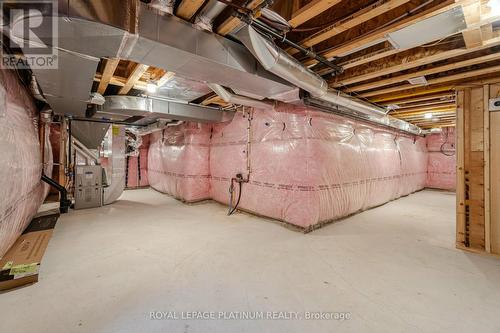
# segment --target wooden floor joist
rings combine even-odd
[[[354,76],[346,78],[335,78],[331,80],[339,80],[339,82],[332,82],[333,87],[345,86],[379,77],[385,75],[395,73],[401,71],[410,69],[455,57],[467,55],[476,52],[488,49],[492,47],[500,45],[500,38],[497,38],[490,40],[484,45],[470,49],[461,48],[463,49],[453,49],[441,52],[428,56],[424,56],[407,62],[401,63],[391,66],[376,69],[368,73],[356,75],[353,73]],[[417,72],[415,76],[419,76]]]
[[[411,0],[380,0],[375,3],[368,6],[351,15],[340,20],[312,35],[302,40],[298,43],[304,47],[309,48],[323,41],[333,37],[358,25],[373,18],[389,11],[410,1]],[[291,48],[287,50],[291,55],[298,53],[298,50]]]
[[[364,84],[350,87],[347,88],[347,91],[352,92],[357,92],[364,91],[392,84],[401,82],[417,77],[429,75],[443,72],[465,67],[483,63],[500,59],[500,52],[491,54],[462,61],[454,62],[442,66],[434,67],[424,70],[419,71],[412,73],[397,76]]]
[[[241,21],[238,17],[230,16],[232,17],[227,18],[224,22],[217,27],[216,32],[221,35],[224,36],[230,33],[243,23]],[[253,0],[245,7],[252,10],[253,10],[263,3],[264,0]]]
[[[416,23],[424,19],[428,18],[461,5],[453,0],[446,0],[432,8],[410,16],[371,33],[361,37],[355,38],[348,42],[328,50],[321,51],[320,54],[326,58],[341,56],[359,48],[366,47],[366,45],[373,45],[374,42],[385,40],[387,35],[388,34],[396,31]],[[308,66],[316,63],[316,61],[314,60],[309,60],[303,63]]]
[[[456,74],[433,79],[427,81],[427,85],[431,86],[432,85],[446,83],[461,80],[468,79],[477,76],[493,73],[500,71],[500,65],[496,65],[498,66],[493,66],[476,70],[468,71]],[[420,86],[426,86],[424,85],[418,85],[406,84],[404,85],[373,91],[361,94],[358,95],[364,98],[368,97],[391,93],[403,90],[409,89]]]
[[[298,9],[298,11],[292,14],[292,18],[289,20],[289,24],[293,27],[297,27],[302,24],[325,11],[335,5],[341,2],[341,0],[312,0],[304,6]]]
[[[148,69],[150,67],[149,66],[141,64],[137,64],[135,68],[128,78],[124,86],[120,88],[118,94],[123,95],[128,93],[134,86]]]
[[[435,101],[424,103],[410,104],[404,105],[397,109],[397,111],[404,111],[411,110],[417,108],[429,107],[430,108],[434,107],[438,107],[454,105],[455,101],[453,100],[437,100],[439,101]]]
[[[101,95],[105,93],[107,87],[111,79],[112,78],[116,68],[118,65],[120,60],[117,58],[110,58],[105,61],[104,69],[102,75],[102,77],[100,81],[98,86],[97,91]]]
[[[377,96],[369,99],[370,101],[375,103],[389,101],[425,95],[441,92],[446,92],[450,91],[454,89],[454,85],[445,85],[447,86],[431,87],[425,87],[422,89],[411,89],[411,91],[399,93],[400,94],[385,94],[381,96]]]
[[[196,14],[203,4],[204,4],[205,0],[182,0],[178,6],[176,12],[177,16],[189,21]]]
[[[454,99],[455,97],[455,93],[453,92],[443,92],[445,93],[440,93],[421,96],[409,97],[395,100],[383,101],[382,101],[377,104],[384,105],[392,105],[390,104],[403,106],[410,103],[420,102],[434,100],[445,99],[443,100]]]

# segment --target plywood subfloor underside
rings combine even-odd
[[[264,219],[244,214],[227,217],[224,206],[209,202],[196,205],[186,205],[152,190],[127,191],[118,203],[104,208],[71,212],[60,219],[45,256],[38,284],[0,295],[1,328],[6,332],[307,332],[434,332],[457,331],[498,332],[500,328],[500,261],[454,249],[455,225],[455,194],[426,190],[351,217],[308,234],[297,233]],[[173,320],[149,320],[150,311],[257,311],[298,311],[350,312],[353,318],[348,321],[314,320],[255,321]]]

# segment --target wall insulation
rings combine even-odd
[[[0,144],[2,151],[0,158],[0,188],[2,193],[0,203],[0,256],[1,258],[27,226],[42,203],[48,191],[48,187],[40,181],[43,167],[37,127],[38,113],[31,97],[19,82],[15,72],[6,70],[0,70]],[[52,168],[52,153],[48,138],[49,132],[48,126],[46,132],[45,159],[46,163],[45,173],[51,176]]]
[[[130,156],[127,158],[128,162],[126,173],[127,180],[126,187],[130,189],[135,188],[147,186],[149,185],[148,174],[148,155],[150,135],[146,135],[142,137],[142,141],[141,145],[138,149],[138,156]]]
[[[210,198],[209,193],[210,184],[209,173],[209,146],[211,131],[210,125],[193,123],[183,123],[183,124],[166,128],[165,130],[151,134],[150,144],[148,158],[148,178],[151,187],[161,192],[169,194],[178,199],[188,202],[194,202]]]
[[[426,187],[447,190],[455,190],[456,186],[456,164],[455,141],[455,131],[453,127],[449,127],[447,128],[443,128],[442,132],[429,135],[426,138],[428,154],[428,163]]]
[[[360,123],[337,116],[303,107],[280,104],[275,109],[238,112],[231,122],[212,126],[189,123],[154,134],[149,152],[149,169],[150,183],[153,188],[186,201],[195,201],[210,198],[225,204],[229,203],[228,189],[232,178],[239,172],[246,178],[250,167],[249,181],[242,184],[240,209],[289,223],[305,229],[384,203],[423,188],[426,182],[427,158],[425,139],[397,134],[388,130]]]

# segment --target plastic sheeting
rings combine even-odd
[[[423,188],[426,180],[427,156],[424,139],[398,135],[393,132],[308,108],[281,104],[274,110],[252,110],[250,132],[248,132],[249,114],[239,111],[231,123],[214,124],[210,140],[210,129],[200,125],[191,124],[173,130],[168,128],[163,135],[154,133],[149,153],[150,184],[156,189],[187,201],[211,198],[225,204],[229,203],[228,189],[232,178],[239,172],[246,178],[248,164],[251,171],[249,182],[243,184],[239,209],[290,223],[306,229],[312,226],[343,217],[368,208],[376,206]],[[195,131],[185,129],[197,127]],[[250,136],[250,145],[246,144]]]
[[[450,190],[456,190],[456,164],[455,141],[455,130],[452,126],[447,128],[444,128],[442,132],[429,135],[426,137],[428,153],[428,172],[426,186],[432,188]]]
[[[188,202],[193,202],[208,199],[209,195],[210,182],[209,177],[209,159],[210,125],[193,123],[184,123],[177,126],[168,127],[162,131],[158,131],[151,134],[151,138],[148,157],[148,178],[151,187],[161,192],[169,194],[181,200]]]
[[[149,134],[142,137],[142,141],[141,146],[138,147],[138,156],[131,156],[128,158],[127,179],[127,188],[135,188],[139,187],[148,186],[149,184],[147,171],[148,167]]]
[[[388,131],[362,124],[330,114],[288,105],[281,105],[275,110],[254,110],[252,122],[250,159],[251,171],[250,182],[243,185],[241,200],[239,208],[306,228],[376,206],[423,188],[426,175],[426,156],[424,140],[400,136]],[[229,126],[215,125],[211,145],[211,194],[213,199],[227,204],[229,181],[237,173],[245,174],[246,138],[247,120],[240,112]]]
[[[40,182],[43,167],[42,162],[37,128],[35,122],[38,116],[32,99],[18,80],[14,71],[0,70],[0,146],[2,150],[0,157],[0,187],[1,191],[0,208],[0,256],[1,258],[27,226],[42,203],[48,191],[48,186]],[[48,140],[49,130],[47,126],[46,135],[45,158],[46,163],[45,173],[51,176],[52,162],[52,151]]]
[[[101,163],[101,165],[105,166],[108,184],[109,186],[104,189],[104,204],[106,205],[115,202],[122,194],[125,188],[125,168],[126,164],[125,157],[125,151],[126,147],[125,142],[126,141],[125,134],[125,127],[123,126],[112,125],[110,128],[111,132],[111,158],[106,161],[107,163]]]

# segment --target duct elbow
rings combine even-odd
[[[257,108],[261,109],[268,108],[272,106],[272,104],[268,102],[257,100],[244,96],[233,94],[226,89],[222,86],[218,84],[211,83],[207,85],[213,90],[221,99],[228,103],[237,104],[245,106]]]

